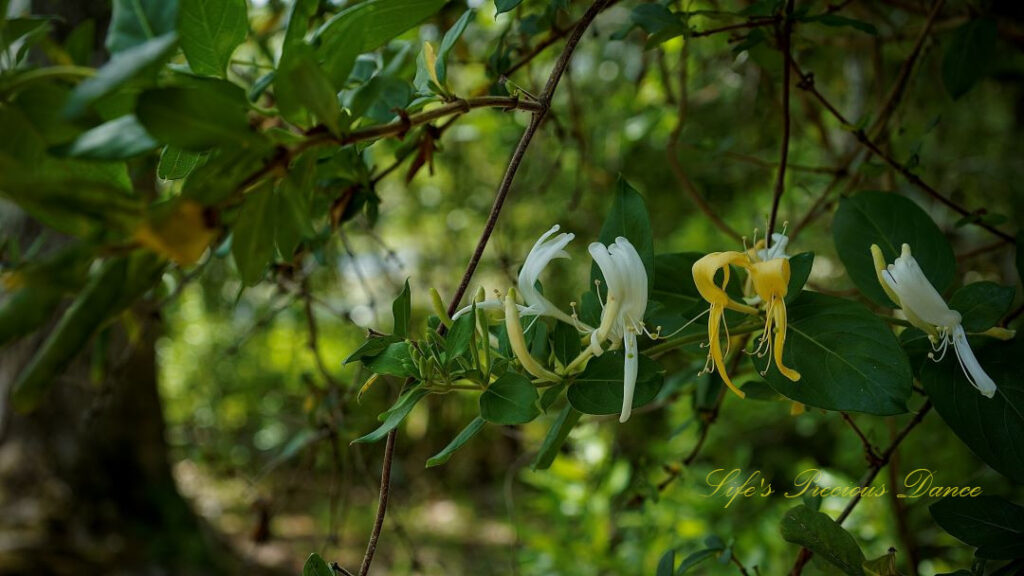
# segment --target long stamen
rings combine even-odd
[[[679,333],[704,316],[710,313],[710,307],[696,316],[679,328],[671,333],[667,335],[663,336],[663,338],[667,339],[672,337]],[[661,338],[660,334],[662,326],[659,326],[657,330],[658,330],[659,338]]]

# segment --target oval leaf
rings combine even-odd
[[[976,554],[978,558],[1002,560],[1024,558],[1024,508],[997,496],[983,496],[965,499],[955,498],[945,498],[931,505],[929,509],[933,518],[945,530],[964,543],[978,548]]]
[[[773,362],[765,377],[770,386],[788,398],[818,408],[886,415],[907,412],[906,401],[911,394],[912,380],[910,366],[897,338],[886,324],[861,304],[817,293],[804,292],[788,308],[789,323],[784,355],[784,363],[801,373],[801,379],[795,383],[779,373]],[[762,357],[750,357],[759,371],[764,371],[770,359],[767,355]]]
[[[787,511],[780,524],[780,532],[786,541],[803,546],[837,567],[846,574],[852,576],[864,576],[862,566],[866,559],[863,553],[854,539],[849,533],[827,515],[813,510],[803,504]]]
[[[967,332],[982,332],[996,325],[1009,310],[1013,302],[1016,290],[1011,286],[1004,286],[991,282],[977,282],[963,287],[956,291],[950,299],[949,306],[962,314],[962,325]]]
[[[924,211],[910,200],[892,192],[864,192],[842,200],[833,223],[833,236],[838,254],[852,280],[863,294],[880,305],[894,307],[878,282],[870,250],[872,243],[880,246],[887,263],[891,263],[900,255],[902,244],[909,244],[918,263],[933,286],[942,293],[949,285],[955,273],[956,261],[951,247],[939,228]]]
[[[178,31],[181,37],[181,46],[192,70],[198,74],[223,77],[235,48],[245,40],[248,29],[247,5],[245,0],[180,0]]]
[[[591,359],[583,372],[577,376],[569,387],[567,397],[573,408],[587,414],[600,415],[619,414],[622,408],[623,400],[624,357],[622,351],[610,351],[597,358]],[[638,376],[632,406],[634,410],[652,401],[657,395],[663,383],[663,370],[658,362],[641,354],[639,358]]]
[[[480,414],[483,419],[496,424],[507,425],[523,424],[530,421],[540,414],[537,405],[539,398],[536,387],[525,376],[512,372],[507,372],[488,387],[481,396],[479,402]]]

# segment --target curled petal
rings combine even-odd
[[[791,273],[789,260],[785,258],[777,258],[770,260],[751,264],[749,268],[755,291],[761,301],[766,302],[784,299],[787,294]]]
[[[783,354],[786,337],[787,325],[787,312],[784,300],[778,300],[773,307],[775,319],[774,326],[775,331],[774,338],[774,358],[776,366],[783,375],[792,381],[799,381],[801,377],[800,373],[793,369],[788,367],[783,364]]]
[[[708,335],[709,339],[709,356],[723,381],[731,390],[741,398],[745,398],[745,393],[740,389],[734,385],[729,376],[724,361],[724,354],[721,343],[720,336],[720,327],[723,320],[724,309],[720,306],[712,305],[710,310]]]
[[[745,254],[738,252],[719,252],[706,255],[693,264],[692,273],[697,290],[705,300],[714,305],[735,310],[748,314],[757,314],[757,310],[750,306],[732,300],[725,291],[730,275],[729,267],[732,263],[749,269],[749,260]],[[720,269],[723,273],[722,285],[718,286],[715,282],[715,275]]]
[[[623,401],[619,422],[624,424],[630,417],[638,371],[638,365],[639,363],[636,336],[632,331],[627,331],[624,336],[625,349]]]
[[[514,297],[514,290],[510,289],[505,301],[506,329],[511,349],[526,371],[536,377],[547,381],[556,382],[560,381],[559,377],[539,364],[529,351],[526,344],[523,330],[520,322],[519,313]]]
[[[997,390],[996,385],[983,369],[970,347],[962,326],[958,324],[953,330],[952,337],[955,350],[960,364],[969,382],[985,397],[992,398]]]

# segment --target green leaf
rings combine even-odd
[[[1016,290],[1013,286],[1003,286],[990,282],[979,282],[964,286],[955,292],[949,302],[949,306],[961,314],[963,328],[968,332],[982,332],[996,325],[1009,310],[1013,302]]]
[[[252,146],[227,147],[211,152],[200,165],[196,167],[185,181],[182,191],[183,197],[195,200],[206,205],[216,204],[250,186],[249,180],[254,172],[265,166],[273,150],[266,141],[254,141]]]
[[[316,163],[316,154],[311,152],[302,156],[293,164],[286,177],[280,180],[275,190],[276,211],[278,215],[275,233],[275,240],[279,252],[284,259],[291,260],[296,248],[303,239],[313,238],[316,234],[313,224],[313,216],[311,207],[315,190],[314,182]]]
[[[946,531],[966,544],[977,547],[976,556],[983,559],[1006,560],[1024,558],[1024,508],[997,496],[982,495],[974,498],[945,498],[931,505],[929,509],[934,520]]]
[[[797,298],[808,279],[813,266],[814,252],[804,252],[796,255],[789,258],[791,274],[787,290],[786,303],[791,302]]]
[[[176,180],[186,178],[198,165],[201,158],[201,154],[196,152],[188,151],[172,146],[165,146],[161,153],[160,159],[157,168],[157,176],[162,179],[167,180]]]
[[[247,195],[233,229],[231,248],[234,259],[244,286],[251,286],[261,281],[268,264],[274,255],[274,232],[276,213],[273,198],[273,187],[270,182],[266,182]]]
[[[417,387],[402,394],[396,403],[379,417],[384,422],[376,430],[353,441],[352,443],[369,443],[376,442],[384,438],[388,433],[399,425],[411,411],[413,407],[429,392],[420,387]]]
[[[707,310],[708,305],[698,293],[692,275],[692,265],[704,255],[693,251],[684,253],[660,254],[655,257],[655,277],[650,295],[646,321],[649,326],[662,326],[664,333],[672,333],[694,318]],[[703,330],[699,323],[694,323],[693,327],[686,329],[696,332]],[[742,295],[735,291],[734,282],[728,288],[737,298]]]
[[[173,31],[131,47],[116,55],[107,63],[97,71],[96,75],[82,82],[72,91],[64,110],[65,116],[73,118],[82,115],[89,106],[101,98],[110,94],[129,81],[148,72],[169,58],[177,45],[177,35]]]
[[[954,30],[943,55],[942,68],[942,79],[947,91],[953,99],[958,99],[972,89],[975,84],[992,70],[992,63],[996,59],[998,30],[996,20],[989,18],[977,18]]]
[[[682,20],[679,14],[672,12],[669,8],[657,3],[645,3],[634,7],[630,14],[632,22],[642,28],[650,35],[646,47],[651,47],[687,33],[688,29]]]
[[[687,573],[690,569],[695,567],[710,558],[723,551],[719,548],[710,548],[706,549],[700,550],[689,555],[683,560],[675,573],[676,576],[680,576]]]
[[[224,77],[235,48],[245,40],[248,29],[247,0],[180,0],[178,31],[181,37],[181,46],[192,70],[198,74]]]
[[[174,31],[177,18],[178,0],[113,0],[113,8],[105,44],[111,54],[115,55],[142,44],[154,38]]]
[[[660,559],[656,568],[656,576],[673,576],[675,567],[675,548],[671,548],[665,552]]]
[[[813,292],[804,292],[788,308],[788,330],[783,359],[785,364],[801,373],[801,379],[795,383],[778,372],[773,359],[765,378],[776,391],[793,400],[822,409],[861,412],[879,415],[899,414],[907,411],[906,402],[912,392],[912,375],[908,361],[896,337],[884,321],[873,314],[863,304]],[[764,371],[771,358],[751,356],[758,371]]]
[[[565,367],[581,353],[581,336],[576,328],[563,322],[558,321],[552,334],[552,346],[556,359]]]
[[[343,366],[355,361],[364,361],[364,359],[376,357],[385,351],[390,345],[404,341],[396,336],[386,335],[382,336],[371,336],[343,361]]]
[[[532,464],[533,470],[541,470],[548,469],[554,461],[572,429],[583,414],[570,405],[566,405],[556,418],[548,432]]]
[[[328,77],[316,62],[312,48],[303,43],[293,46],[281,60],[276,73],[274,84],[279,109],[284,117],[295,124],[306,127],[313,123],[306,117],[306,111],[310,112],[333,132],[338,131],[341,112],[336,91]]]
[[[343,10],[326,22],[317,32],[315,38],[319,41],[317,56],[323,64],[328,77],[337,90],[342,87],[349,75],[359,54],[377,49],[392,39],[417,25],[437,12],[447,0],[366,0]]]
[[[59,377],[98,330],[110,319],[128,306],[160,279],[165,263],[150,253],[138,252],[130,256],[114,258],[106,261],[81,292],[25,368],[21,372],[12,387],[12,404],[20,411],[28,411],[36,407]]]
[[[623,351],[610,351],[597,358],[591,359],[582,373],[577,376],[569,387],[567,395],[570,404],[577,410],[586,414],[599,415],[618,414],[622,411],[623,397],[624,357]],[[657,395],[663,383],[663,370],[658,362],[641,354],[639,358],[638,376],[632,406],[634,410],[652,401]]]
[[[385,350],[368,361],[364,357],[363,362],[366,367],[374,373],[394,376],[403,378],[416,376],[418,371],[412,359],[410,351],[410,344],[404,341],[400,341],[388,345]]]
[[[909,199],[894,193],[871,191],[842,199],[833,222],[833,236],[838,254],[848,273],[860,292],[876,303],[885,306],[894,307],[879,283],[870,251],[871,244],[879,245],[889,265],[900,255],[903,243],[910,245],[914,257],[933,286],[941,293],[951,284],[956,268],[956,261],[951,247],[942,232],[925,212]]]
[[[494,382],[490,384],[480,397],[479,402],[480,416],[489,422],[502,425],[513,425],[526,423],[537,417],[540,413],[537,404],[539,397],[536,387],[526,377],[514,372],[507,372]]]
[[[449,360],[463,355],[469,350],[476,327],[476,320],[475,315],[471,313],[467,313],[455,320],[447,334],[445,342],[447,356]]]
[[[158,145],[146,131],[134,115],[127,115],[100,125],[78,136],[74,142],[58,150],[61,154],[73,157],[96,160],[120,160],[134,157],[155,149]]]
[[[449,460],[456,450],[460,448],[476,435],[484,426],[487,422],[483,418],[478,416],[468,425],[442,450],[427,460],[426,467],[429,468],[444,464]]]
[[[465,11],[452,27],[446,32],[443,38],[439,49],[436,55],[435,71],[442,87],[446,84],[447,76],[447,59],[455,44],[462,35],[468,24],[475,14],[474,10],[470,9]]]
[[[846,574],[852,576],[864,576],[862,566],[865,560],[865,556],[852,536],[838,524],[825,514],[814,511],[803,505],[788,510],[780,524],[780,531],[786,541],[803,546],[813,552],[819,557],[836,566]]]
[[[973,343],[977,359],[998,387],[993,398],[985,398],[967,381],[953,350],[949,350],[942,362],[925,361],[921,371],[920,379],[937,412],[962,441],[982,460],[997,471],[1019,484],[1024,484],[1024,382],[1021,378],[1020,362],[1024,355],[1024,340],[1019,337],[1009,342],[986,342],[986,346],[979,348],[980,339]]]
[[[92,57],[96,31],[96,22],[92,19],[86,19],[76,26],[68,35],[64,43],[64,48],[74,64],[79,65],[89,65]]]
[[[617,237],[625,237],[635,248],[644,264],[647,275],[649,291],[655,280],[655,259],[653,247],[653,237],[648,213],[644,199],[625,179],[620,176],[618,182],[612,205],[599,234],[598,241],[606,245],[614,243]],[[591,281],[604,278],[595,262],[591,269]]]
[[[201,151],[221,145],[244,147],[246,141],[253,137],[247,117],[248,104],[244,90],[234,84],[220,80],[209,79],[194,82],[188,86],[162,88],[145,91],[139,97],[137,115],[150,134],[160,141],[183,149]]]
[[[516,8],[524,0],[494,0],[496,11],[496,15],[508,12]]]
[[[307,559],[303,567],[302,576],[335,576],[334,573],[320,555],[316,553],[311,553]]]
[[[411,326],[411,298],[409,282],[406,278],[403,289],[393,302],[392,309],[394,321],[393,330],[393,334],[401,338],[405,338],[409,337]]]

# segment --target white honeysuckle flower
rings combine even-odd
[[[785,233],[773,233],[771,236],[772,243],[769,247],[757,251],[758,258],[762,261],[766,261],[778,258],[790,258],[786,253],[787,244],[789,240]]]
[[[528,254],[519,272],[517,286],[525,305],[517,305],[520,315],[549,316],[585,330],[592,329],[573,317],[567,314],[544,297],[536,288],[536,284],[541,274],[551,261],[558,259],[569,259],[570,255],[564,249],[576,237],[571,233],[563,233],[551,238],[561,228],[556,224],[538,239]],[[505,303],[500,299],[490,299],[475,303],[478,309],[502,309]],[[458,310],[453,316],[453,320],[473,309],[471,305]]]
[[[880,281],[887,293],[902,309],[911,323],[928,333],[934,352],[940,353],[938,358],[930,354],[936,361],[941,360],[952,343],[961,367],[970,383],[983,395],[990,398],[995,395],[996,385],[983,369],[970,347],[961,323],[961,314],[950,308],[927,278],[912,254],[909,244],[903,244],[901,256],[897,258],[893,264],[885,265],[881,250],[874,244],[871,249]]]
[[[648,297],[647,273],[642,260],[633,245],[624,237],[618,237],[613,244],[606,246],[597,242],[590,244],[589,251],[604,276],[607,296],[602,304],[601,325],[591,333],[591,343],[588,350],[597,357],[603,352],[601,345],[606,339],[611,341],[613,346],[624,343],[625,360],[624,365],[624,392],[620,422],[626,422],[630,416],[639,363],[636,338],[639,334],[647,332],[643,323]]]

